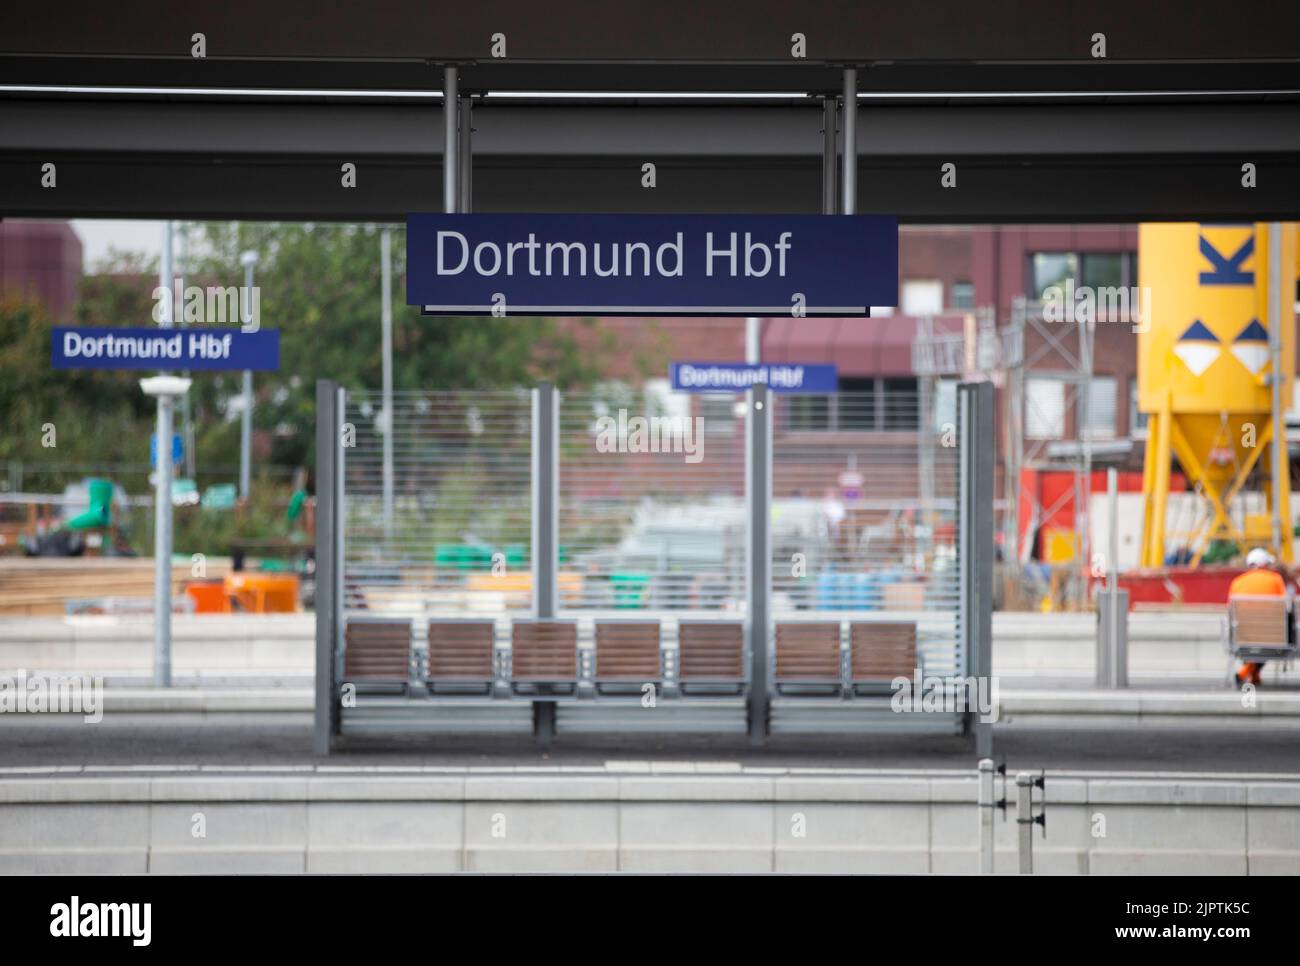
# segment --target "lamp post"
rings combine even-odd
[[[172,446],[174,401],[188,392],[192,380],[183,377],[163,374],[139,380],[141,389],[148,395],[157,399],[157,460],[155,503],[155,619],[153,684],[168,688],[171,684],[171,601],[172,513]]]

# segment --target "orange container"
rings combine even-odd
[[[195,602],[195,613],[225,613],[230,611],[230,602],[223,582],[218,581],[191,583],[186,586],[185,593]]]
[[[234,602],[236,610],[257,613],[285,613],[298,611],[299,589],[299,577],[293,574],[278,574],[241,571],[227,573],[224,579],[224,591]]]

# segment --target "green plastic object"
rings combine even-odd
[[[609,578],[611,586],[614,607],[618,609],[636,609],[646,607],[647,596],[651,579],[650,575],[641,573],[612,573]]]
[[[297,490],[293,492],[287,513],[287,519],[291,522],[297,519],[302,510],[307,495],[305,491],[301,490]]]
[[[237,492],[235,484],[214,484],[204,491],[201,501],[202,507],[209,509],[229,509],[235,507]]]
[[[105,528],[111,524],[111,506],[113,494],[113,485],[111,481],[103,479],[89,479],[88,484],[89,506],[87,510],[68,521],[64,529],[71,530],[85,530]]]
[[[464,544],[438,544],[435,548],[435,566],[462,571],[483,571],[491,569],[492,553],[490,547]]]

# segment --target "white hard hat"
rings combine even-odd
[[[1260,546],[1249,551],[1246,557],[1246,566],[1253,568],[1266,567],[1274,564],[1274,557],[1270,552]]]

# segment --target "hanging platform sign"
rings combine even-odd
[[[54,369],[177,370],[237,370],[274,371],[279,369],[279,333],[275,330],[244,331],[212,328],[107,328],[55,327],[52,331],[52,365]]]
[[[878,215],[489,214],[411,214],[407,220],[407,301],[431,315],[822,316],[869,316],[870,307],[897,304],[897,218]]]
[[[697,393],[727,393],[747,390],[756,384],[765,385],[772,391],[787,393],[824,394],[837,392],[838,386],[838,372],[836,364],[765,363],[749,364],[704,362],[675,362],[670,365],[669,378],[673,390]]]

